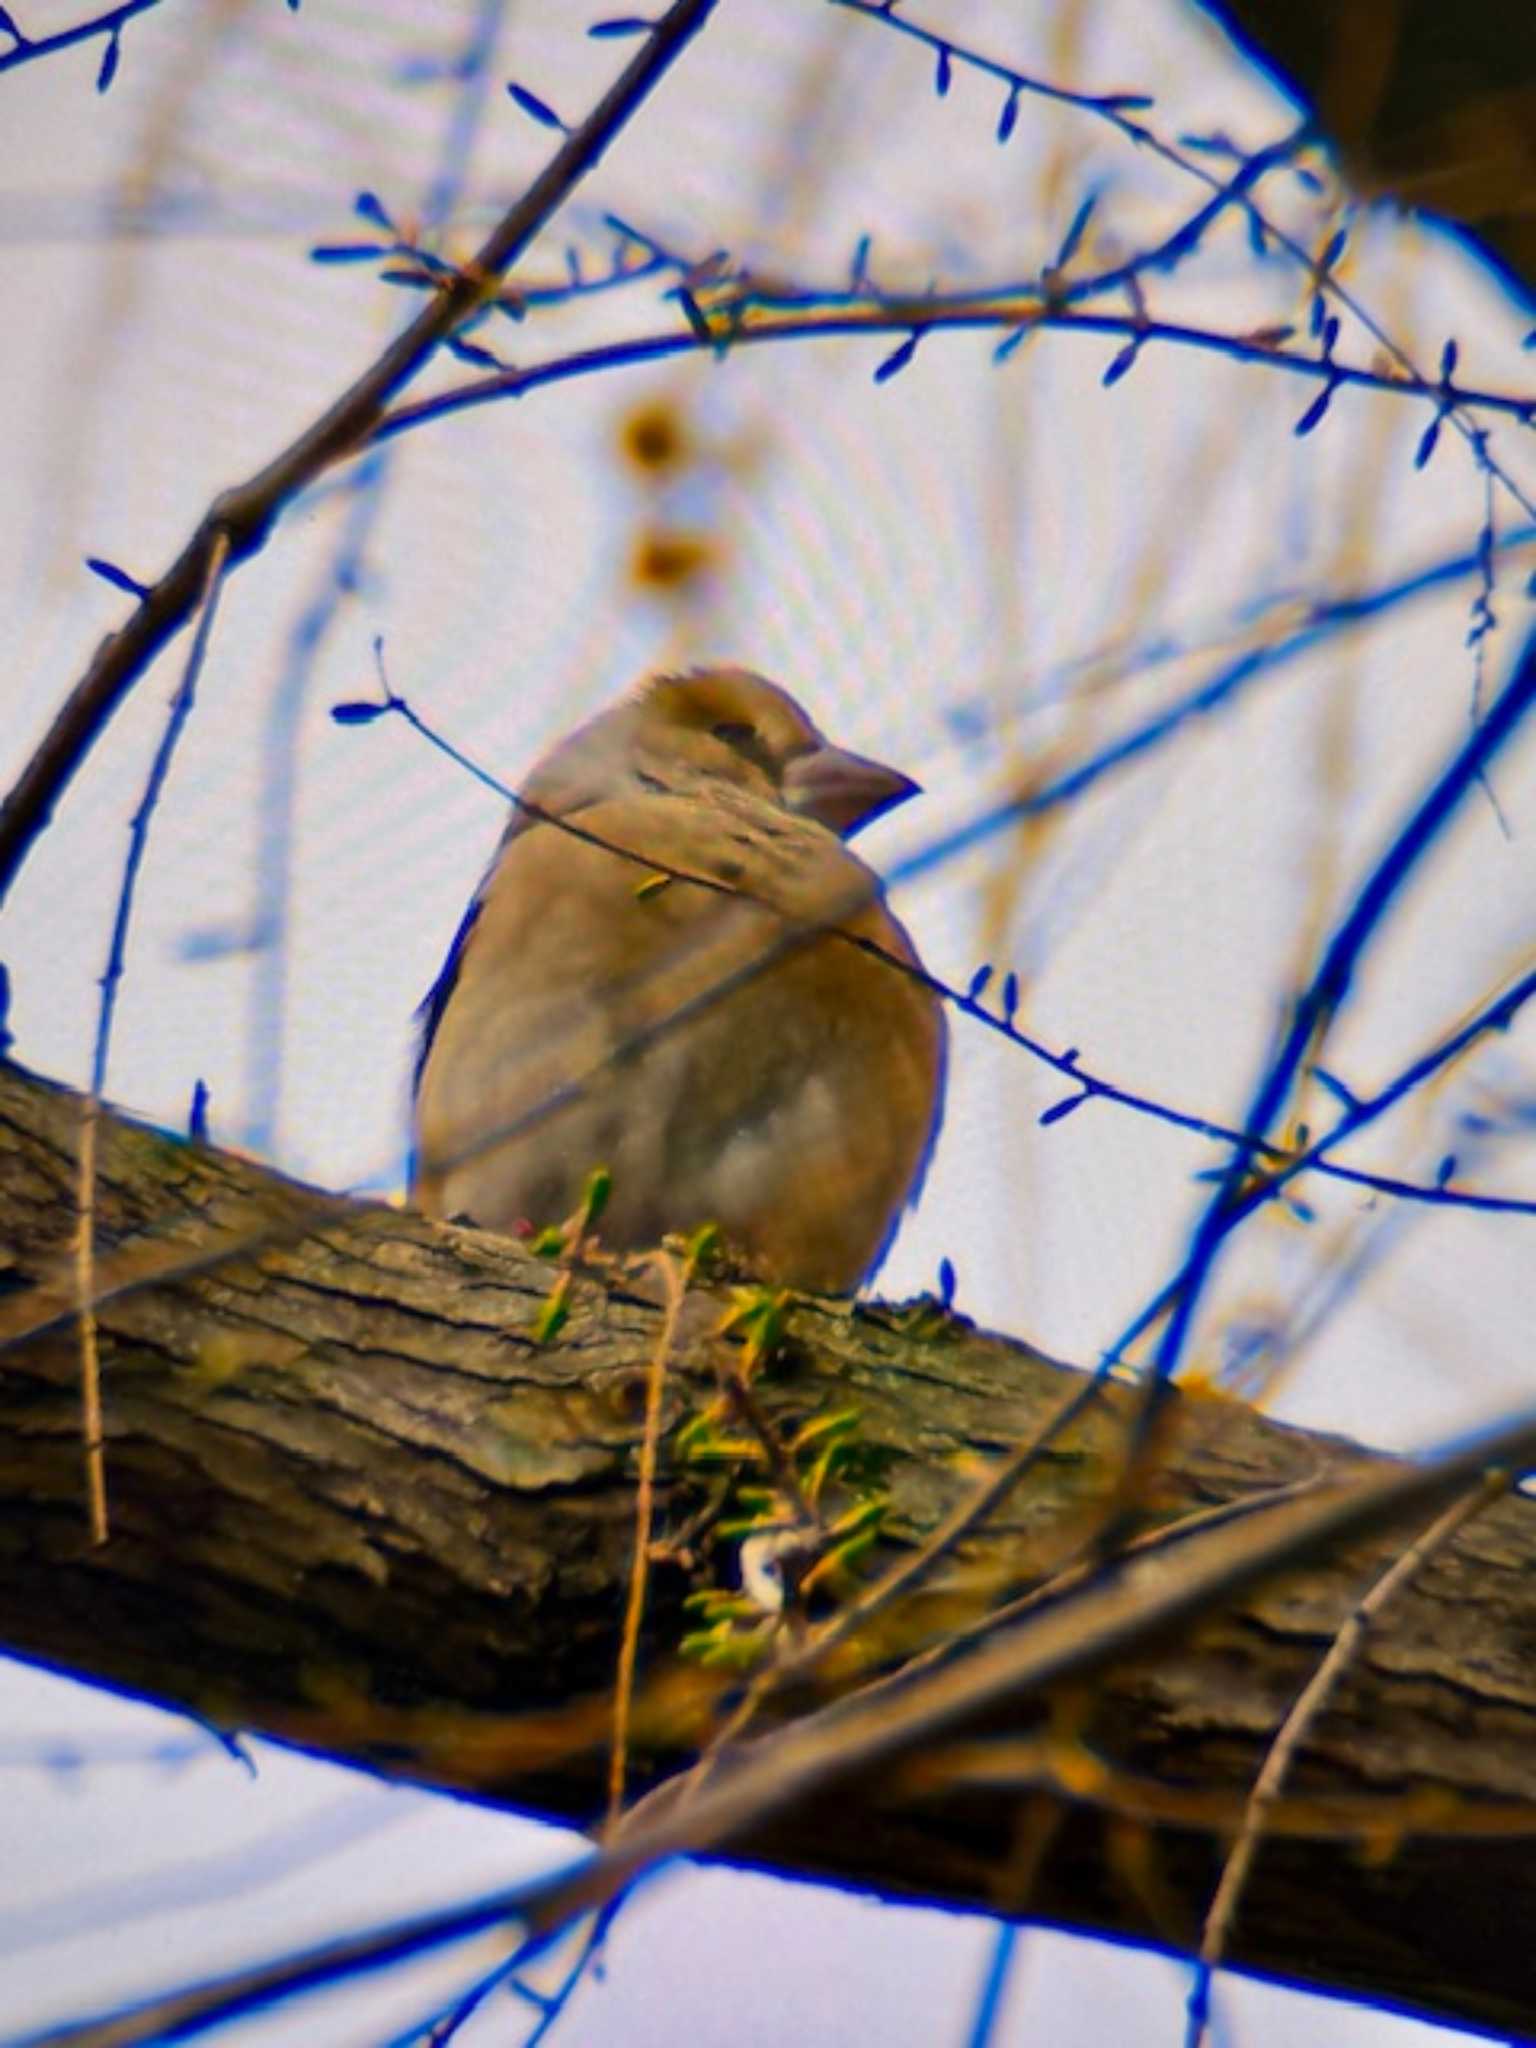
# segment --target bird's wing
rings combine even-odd
[[[422,1074],[445,1010],[451,998],[461,972],[465,950],[483,909],[486,891],[510,844],[541,821],[515,805],[455,932],[441,968],[414,1013],[420,1024],[420,1037],[412,1072],[412,1094],[419,1090]],[[536,780],[527,785],[532,800],[559,815],[581,808],[580,795],[555,786],[541,788]]]
[[[457,982],[466,945],[481,913],[485,883],[489,876],[488,870],[463,913],[441,968],[415,1012],[420,1024],[420,1036],[412,1072],[412,1094],[419,1090],[424,1068],[443,1015]]]
[[[530,808],[515,802],[495,849],[455,933],[442,967],[416,1011],[422,1029],[412,1076],[413,1092],[419,1089],[422,1073],[434,1040],[461,973],[465,949],[481,915],[486,893],[510,846],[546,820],[540,814],[569,818],[625,790],[630,780],[627,761],[607,721],[600,720],[578,730],[540,762],[522,786],[520,794]]]

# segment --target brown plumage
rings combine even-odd
[[[654,678],[555,746],[522,787],[528,802],[593,836],[579,839],[549,820],[516,811],[428,1001],[417,1085],[413,1198],[425,1209],[506,1230],[555,1222],[573,1210],[595,1165],[613,1174],[599,1235],[610,1248],[634,1249],[712,1221],[742,1262],[765,1279],[812,1290],[850,1291],[883,1256],[905,1204],[917,1195],[940,1116],[947,1040],[941,1005],[926,986],[838,934],[870,940],[897,962],[917,963],[909,937],[886,907],[879,881],[842,839],[916,790],[897,772],[831,746],[788,693],[745,670],[718,669]],[[837,927],[795,944],[792,935],[825,921]]]

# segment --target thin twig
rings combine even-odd
[[[1025,1593],[973,1621],[954,1628],[892,1669],[867,1680],[856,1695],[864,1707],[896,1694],[917,1675],[954,1659],[956,1651],[1017,1625],[1047,1602],[1058,1602],[1086,1584],[1102,1569],[1102,1561],[1092,1545],[1083,1545]],[[625,1816],[625,1827],[642,1827],[655,1811],[690,1804],[769,1698],[785,1684],[806,1677],[847,1630],[834,1637],[825,1632],[809,1640],[798,1653],[761,1669],[688,1772],[659,1786]],[[1117,1554],[1122,1559],[1169,1552],[1196,1535],[1313,1495],[1337,1481],[1326,1471],[1270,1488],[1250,1498],[1213,1503],[1128,1539]],[[1021,1746],[1032,1762],[1022,1762],[994,1739],[985,1745],[983,1769],[990,1769],[999,1784],[1010,1769],[1016,1777],[1034,1767],[1040,1783],[1065,1788],[1065,1775],[1053,1767],[1056,1738],[1040,1736]],[[946,1769],[959,1770],[960,1747],[946,1752]],[[866,1606],[857,1619],[862,1622],[887,1601],[882,1597]],[[1193,1806],[1170,1807],[1174,1818],[1188,1818]],[[1073,1796],[1086,1796],[1078,1770]],[[914,1576],[897,1567],[909,1590]],[[1356,1815],[1348,1823],[1357,1833],[1362,1824]],[[1370,1824],[1379,1826],[1380,1814],[1372,1814]],[[871,1591],[883,1595],[884,1581]]]
[[[717,355],[740,346],[886,335],[910,330],[915,323],[911,305],[864,304],[746,318],[717,333],[680,327],[569,352],[548,361],[492,373],[426,398],[389,407],[371,431],[370,441],[384,442],[436,419],[587,376],[698,354]],[[1408,375],[1338,362],[1326,364],[1314,354],[1195,324],[1040,303],[1032,293],[1001,298],[989,293],[968,294],[952,303],[925,299],[915,324],[925,331],[1014,331],[1026,327],[1083,333],[1220,354],[1236,362],[1280,370],[1305,380],[1434,402],[1442,395],[1437,384]],[[1534,400],[1526,394],[1457,386],[1454,393],[1459,407],[1504,413],[1529,424]]]
[[[226,1261],[296,1241],[327,1217],[354,1221],[361,1213],[356,1197],[276,1182],[246,1217],[224,1223],[197,1248],[160,1242],[147,1235],[115,1250],[104,1274],[98,1261],[91,1307],[209,1271]],[[1422,1202],[1526,1214],[1536,1211],[1536,1203],[1446,1188],[1431,1188],[1338,1165],[1321,1156],[1338,1138],[1337,1130],[1326,1133],[1299,1155],[1095,1080],[1094,1092],[1179,1126],[1249,1148],[1254,1155],[1282,1161],[1281,1170],[1263,1185],[1266,1199],[1306,1167],[1383,1192]],[[1365,1103],[1348,1113],[1357,1129],[1366,1111],[1378,1115],[1404,1095],[1408,1086],[1445,1066],[1482,1035],[1504,1028],[1536,988],[1536,976],[1525,976]],[[60,1325],[79,1311],[80,1297],[72,1279],[57,1276],[0,1305],[0,1355]],[[931,977],[924,977],[965,1012],[1088,1082],[1067,1056],[1054,1054]],[[1101,1374],[1120,1362],[1126,1347],[1170,1305],[1177,1287],[1177,1275],[1103,1356]],[[577,1084],[546,1099],[515,1125],[488,1135],[487,1144],[507,1142],[528,1126],[551,1116],[602,1069],[601,1063]],[[385,1222],[396,1212],[382,1205],[372,1213]],[[609,1055],[620,1059],[631,1049],[628,1040]],[[741,974],[729,978],[729,987],[740,985]],[[1052,1430],[1074,1418],[1064,1414]]]
[[[644,1418],[636,1496],[634,1549],[616,1673],[609,1769],[606,1831],[611,1833],[620,1818],[624,1800],[629,1730],[635,1672],[649,1571],[654,1507],[654,1496],[664,1384],[691,1273],[691,1261],[685,1264],[666,1251],[657,1251],[646,1262],[665,1288],[665,1307],[647,1371]]]
[[[1241,1146],[1254,1156],[1278,1162],[1276,1173],[1250,1185],[1242,1199],[1257,1207],[1307,1167],[1405,1199],[1530,1215],[1536,1202],[1416,1184],[1339,1165],[1322,1156],[1340,1139],[1344,1122],[1352,1133],[1402,1099],[1409,1089],[1448,1065],[1484,1035],[1505,1028],[1536,989],[1536,973],[1512,985],[1368,1100],[1355,1102],[1339,1124],[1300,1153],[1184,1113],[1087,1076],[1070,1055],[1055,1054],[935,978],[913,970],[960,1009],[1073,1076],[1098,1094],[1176,1125]],[[276,1182],[246,1218],[224,1224],[194,1250],[144,1236],[114,1251],[105,1276],[98,1266],[89,1305],[97,1308],[108,1301],[211,1270],[227,1260],[298,1240],[327,1216],[354,1220],[360,1212],[353,1197]],[[78,1314],[82,1301],[76,1281],[57,1276],[0,1305],[0,1356]],[[612,1060],[627,1056],[639,1036],[625,1041],[577,1081],[545,1098],[513,1124],[484,1135],[485,1148],[504,1143],[551,1116],[580,1094]],[[792,931],[666,1022],[677,1022],[765,970],[800,934]],[[1175,1276],[1103,1355],[1101,1374],[1120,1362],[1128,1345],[1165,1312],[1175,1298],[1180,1276]],[[1050,1428],[1065,1426],[1074,1416],[1064,1413]],[[379,1207],[381,1221],[395,1212]],[[479,1140],[463,1156],[482,1149]]]
[[[947,66],[956,62],[1003,83],[1013,95],[1029,92],[1074,105],[1112,125],[1139,150],[1149,152],[1182,173],[1218,193],[1222,188],[1217,175],[1203,162],[1164,140],[1132,115],[1151,103],[1144,95],[1080,95],[1035,79],[897,13],[881,0],[830,0],[830,4],[860,15],[927,46]],[[1437,388],[1419,368],[1408,351],[1379,323],[1366,305],[1341,281],[1332,265],[1267,216],[1246,192],[1240,198],[1257,234],[1274,243],[1304,272],[1314,295],[1331,299],[1349,313],[1404,374],[1404,380],[1429,394]],[[1436,382],[1445,395],[1438,416],[1448,419],[1467,444],[1478,467],[1495,478],[1528,516],[1536,517],[1536,505],[1515,478],[1491,457],[1484,435],[1449,382],[1448,376]],[[1331,377],[1331,348],[1324,347],[1322,368]],[[1532,412],[1528,401],[1521,416],[1530,425]],[[1312,131],[1311,120],[1298,133],[1298,139]]]
[[[967,2035],[967,2048],[991,2048],[1011,1974],[1020,1932],[1015,1920],[1003,1920],[995,1931],[985,1974]]]
[[[951,1659],[964,1645],[992,1636],[1022,1620],[1049,1600],[1058,1600],[1087,1582],[1101,1566],[1097,1555],[1078,1555],[1063,1562],[1045,1579],[1025,1593],[971,1622],[951,1629],[893,1669],[866,1681],[858,1696],[867,1704],[899,1689],[917,1675]],[[667,1780],[653,1796],[657,1804],[674,1795],[682,1805],[693,1799],[727,1751],[745,1732],[764,1702],[783,1685],[806,1676],[849,1631],[843,1629],[836,1638],[815,1636],[793,1655],[758,1672],[735,1709],[720,1726],[681,1785]],[[1121,1548],[1123,1558],[1166,1549],[1196,1533],[1316,1492],[1326,1481],[1325,1474],[1271,1489],[1251,1500],[1218,1503],[1130,1539]],[[860,1626],[887,1600],[883,1597],[865,1607],[859,1617]],[[642,1800],[627,1819],[641,1821],[647,1802]],[[905,1590],[912,1590],[917,1576],[904,1572]],[[870,1590],[882,1594],[882,1584]]]
[[[1464,1492],[1491,1464],[1522,1472],[1536,1460],[1536,1418],[1527,1413],[1433,1458],[1354,1476],[1333,1489],[1189,1539],[1177,1574],[1160,1558],[1134,1560],[1108,1570],[1077,1601],[1052,1606],[951,1669],[926,1675],[872,1711],[857,1697],[777,1732],[681,1811],[662,1811],[651,1826],[540,1878],[150,1998],[135,2007],[33,2038],[36,2048],[136,2048],[170,2034],[184,2039],[272,2002],[418,1956],[511,1919],[523,1923],[533,1944],[544,1945],[553,1930],[611,1898],[652,1862],[675,1854],[718,1847],[796,1800],[904,1755],[1004,1698],[1018,1701],[1069,1678],[1081,1678],[1273,1572],[1391,1523],[1436,1499]]]
[[[720,988],[703,991],[703,1004],[725,996],[813,937],[828,935],[853,946],[943,998],[956,1009],[1069,1079],[1085,1099],[1102,1099],[1199,1136],[1230,1144],[1243,1155],[1273,1163],[1277,1171],[1264,1185],[1273,1194],[1304,1170],[1401,1199],[1488,1212],[1536,1214],[1536,1200],[1484,1194],[1443,1184],[1428,1186],[1336,1162],[1327,1154],[1491,1031],[1506,1029],[1536,990],[1536,972],[1524,977],[1367,1101],[1357,1101],[1341,1121],[1302,1151],[1122,1087],[1082,1066],[1076,1049],[1060,1054],[1018,1027],[1013,1018],[987,1010],[979,992],[965,992],[913,961],[901,959],[870,938],[821,923],[789,928]],[[380,710],[400,716],[429,745],[524,815],[641,868],[718,896],[776,909],[773,904],[745,888],[626,847],[572,817],[552,812],[497,777],[434,727],[384,681]],[[1044,812],[1093,780],[1102,755],[1037,789],[981,814],[914,852],[895,866],[886,878],[890,887],[925,872],[1008,823]],[[523,1134],[529,1123],[521,1118],[516,1125],[478,1134],[469,1147],[433,1164],[445,1169]],[[837,906],[839,919],[862,906],[863,894]],[[681,955],[670,951],[652,972],[671,971]],[[1152,1307],[1159,1314],[1172,1299],[1172,1283]],[[1114,1361],[1145,1321],[1108,1354]],[[1120,742],[1110,751],[1117,760],[1126,757]],[[543,1112],[537,1105],[527,1115],[540,1122]]]
[[[539,2017],[520,2048],[538,2048],[547,2038],[564,2013],[581,1980],[596,1957],[628,1895],[621,1893],[592,1916],[592,1923],[583,1936],[577,1954],[554,1991],[546,1993],[521,1980],[517,1973],[529,1960],[521,1955],[507,1956],[455,1997],[453,2003],[424,2025],[414,2025],[385,2044],[385,2048],[446,2048],[495,1991],[503,1987],[537,2009]]]
[[[501,277],[593,166],[711,14],[718,0],[672,0],[629,64],[584,122],[566,136],[545,168],[502,218],[470,262],[451,275],[367,371],[288,447],[261,470],[216,498],[172,567],[147,590],[126,625],[105,639],[0,808],[0,902],[65,789],[129,687],[168,639],[189,621],[198,603],[217,536],[225,535],[230,568],[260,550],[285,506],[323,471],[364,445],[393,397],[497,288]]]
[[[1225,1863],[1204,1924],[1195,1978],[1189,1995],[1185,2048],[1203,2048],[1209,2022],[1211,1982],[1226,1947],[1238,1906],[1271,1813],[1300,1747],[1360,1649],[1368,1629],[1390,1601],[1465,1524],[1510,1488],[1511,1473],[1493,1468],[1462,1498],[1452,1503],[1391,1565],[1352,1610],[1279,1728],[1246,1802],[1240,1830]]]
[[[1314,1142],[1304,1154],[1293,1154],[1255,1131],[1235,1130],[1126,1091],[1081,1069],[1074,1054],[1056,1054],[982,1008],[980,1001],[927,976],[935,990],[991,1029],[1004,1032],[1090,1093],[1146,1112],[1174,1125],[1233,1144],[1244,1155],[1279,1162],[1283,1172],[1247,1193],[1268,1198],[1305,1166],[1397,1197],[1479,1209],[1529,1213],[1536,1205],[1516,1198],[1486,1196],[1448,1186],[1431,1188],[1337,1164],[1322,1156],[1348,1125],[1351,1131],[1401,1097],[1407,1088],[1460,1053],[1476,1034],[1505,1027],[1530,990],[1531,976],[1503,993],[1463,1030],[1453,1034],[1365,1104],[1356,1103],[1339,1126]],[[189,1255],[180,1246],[160,1252],[141,1243],[114,1257],[112,1278],[105,1288],[98,1287],[93,1303],[219,1264],[222,1259],[303,1234],[304,1225],[286,1200],[281,1220],[263,1214],[245,1229],[224,1229],[214,1242]],[[46,1303],[23,1310],[20,1301],[0,1317],[0,1349],[42,1333],[81,1305],[78,1286]],[[391,698],[388,708],[400,710],[426,737],[499,793],[515,801],[514,793],[437,735],[401,700]],[[1177,1287],[1172,1282],[1107,1356],[1113,1362],[1132,1336],[1169,1307]],[[791,930],[746,969],[747,978],[765,970],[801,934]],[[905,872],[943,856],[961,840],[953,833],[904,865]],[[338,1197],[308,1193],[312,1221],[327,1211],[346,1212]],[[535,1108],[538,1119],[557,1113],[572,1091],[565,1089]],[[704,994],[713,1000],[741,984],[740,972]],[[501,1143],[518,1134],[519,1127],[487,1135],[487,1143]],[[582,837],[579,825],[555,820]],[[623,1056],[634,1048],[627,1042],[613,1056]],[[1049,792],[1037,792],[1033,803],[1043,803]],[[973,827],[960,835],[968,845]]]
[[[622,1891],[611,1898],[593,1915],[591,1924],[583,1938],[578,1953],[555,1991],[545,1997],[541,2018],[523,2043],[521,2048],[541,2048],[555,2025],[563,2016],[582,1979],[600,1953],[612,1926],[628,1895]]]
[[[120,886],[101,992],[89,1090],[82,1099],[77,1172],[77,1214],[74,1273],[81,1360],[81,1412],[90,1541],[96,1546],[106,1543],[109,1533],[105,1473],[95,1269],[97,1141],[117,1000],[125,968],[126,946],[149,829],[181,737],[190,716],[213,625],[228,551],[227,538],[218,534],[210,550],[197,628],[180,685],[171,702],[169,717],[150,767],[143,796],[130,824],[129,849]]]
[[[1536,631],[1532,631],[1504,687],[1477,728],[1454,753],[1405,816],[1364,877],[1324,949],[1314,973],[1297,998],[1279,1048],[1262,1073],[1242,1127],[1267,1138],[1305,1061],[1313,1059],[1348,997],[1360,961],[1428,850],[1438,842],[1468,793],[1520,727],[1536,701]],[[1202,1294],[1226,1239],[1252,1208],[1245,1198],[1252,1160],[1239,1153],[1224,1172],[1194,1230],[1151,1371],[1144,1435],[1152,1428],[1160,1390],[1175,1370]],[[1357,1105],[1344,1119],[1355,1128],[1370,1105]]]
[[[109,1539],[109,1522],[106,1493],[97,1316],[93,1305],[96,1161],[99,1100],[94,1094],[82,1097],[77,1171],[76,1224],[74,1260],[80,1358],[81,1428],[90,1544],[100,1547]]]
[[[850,1626],[836,1629],[829,1623],[790,1655],[760,1670],[682,1781],[666,1781],[651,1797],[657,1805],[676,1797],[680,1805],[693,1799],[731,1746],[745,1733],[763,1704],[783,1686],[808,1676],[828,1653],[902,1592],[909,1592],[959,1536],[954,1526],[963,1511],[990,1509],[982,1497],[993,1483],[991,1476],[938,1533],[949,1539],[942,1547],[925,1546],[871,1587],[864,1599],[845,1612]],[[867,1703],[893,1691],[923,1671],[950,1659],[958,1648],[1005,1630],[1049,1600],[1059,1599],[1087,1581],[1100,1566],[1096,1556],[1079,1556],[1066,1560],[1029,1591],[969,1623],[948,1629],[942,1637],[909,1655],[896,1667],[865,1681],[858,1696]],[[1252,1499],[1214,1504],[1126,1541],[1120,1554],[1127,1557],[1168,1547],[1203,1529],[1259,1512],[1316,1491],[1326,1481],[1322,1475],[1271,1489]],[[625,1819],[637,1824],[646,1817],[647,1801],[643,1799]],[[1096,1375],[1084,1391],[1095,1391],[1102,1382]],[[1038,1436],[1027,1447],[1032,1453],[1041,1448]],[[1054,1428],[1061,1419],[1059,1413],[1046,1428]]]
[[[951,1629],[939,1640],[909,1656],[899,1667],[873,1681],[871,1686],[899,1683],[945,1660],[968,1643],[990,1636],[1020,1621],[1048,1601],[1059,1600],[1089,1582],[1100,1567],[1099,1557],[1083,1546],[1054,1566],[1046,1579],[974,1621]],[[1167,1550],[1202,1530],[1214,1528],[1316,1493],[1331,1480],[1327,1472],[1270,1488],[1250,1498],[1214,1503],[1125,1540],[1118,1555],[1126,1558]]]
[[[0,73],[40,60],[98,37],[116,44],[127,21],[160,5],[162,0],[123,0],[120,4],[96,16],[49,35],[34,37],[24,34],[12,21],[7,32],[13,37],[13,46],[0,55]]]

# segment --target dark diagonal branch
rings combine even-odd
[[[216,498],[176,562],[143,596],[127,624],[104,641],[0,809],[0,902],[62,793],[125,693],[168,639],[189,622],[203,588],[216,535],[226,535],[231,569],[262,548],[276,519],[296,495],[333,464],[365,444],[389,402],[498,287],[501,277],[595,164],[711,13],[717,0],[673,0],[626,69],[583,123],[569,133],[534,183],[506,213],[469,264],[453,274],[369,369],[304,433],[261,471]]]

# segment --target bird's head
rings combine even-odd
[[[792,696],[765,678],[740,668],[712,668],[651,677],[607,717],[619,720],[631,772],[644,785],[675,791],[722,782],[752,792],[816,822],[845,838],[917,792],[918,785],[899,771],[831,744]]]

